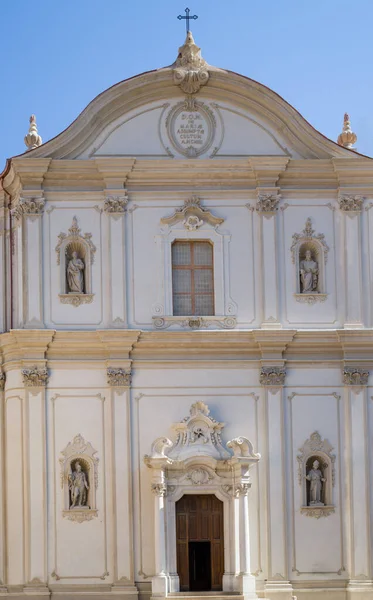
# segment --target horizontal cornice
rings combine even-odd
[[[356,363],[367,368],[373,368],[373,330],[338,330],[298,331],[294,330],[266,331],[261,330],[239,331],[183,331],[179,332],[127,330],[70,331],[40,330],[13,330],[0,335],[0,348],[4,370],[11,369],[20,364],[50,360],[64,363],[82,361],[85,365],[102,362],[119,364],[121,361],[147,364],[178,363],[193,365],[213,365],[215,360],[222,368],[232,365],[236,368],[259,364],[293,364],[297,367],[306,364],[322,365],[326,362],[337,365],[344,362]]]

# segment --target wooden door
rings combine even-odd
[[[222,590],[222,580],[224,569],[224,547],[223,524],[223,503],[213,495],[184,495],[176,504],[177,565],[178,574],[180,579],[180,591],[198,591],[195,586],[206,586],[207,581],[211,591],[217,591]],[[203,548],[207,548],[206,543],[208,543],[210,552],[205,554],[210,562],[210,577],[205,582],[195,581],[195,574],[196,570],[190,562],[193,556],[197,556],[196,551],[198,542],[206,544]]]

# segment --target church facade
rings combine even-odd
[[[121,82],[98,96],[64,132],[42,145],[34,117],[25,141],[29,151],[8,161],[1,177],[0,312],[1,379],[0,434],[0,597],[55,596],[65,600],[95,597],[124,600],[192,596],[281,599],[373,600],[373,301],[373,161],[351,149],[354,139],[347,116],[338,145],[312,128],[295,109],[266,87],[241,75],[208,65],[189,32],[174,64]]]

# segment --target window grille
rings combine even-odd
[[[214,289],[213,266],[213,247],[211,243],[207,241],[175,241],[172,246],[172,275],[173,297],[173,315],[178,316],[192,316],[214,315]]]

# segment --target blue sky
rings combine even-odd
[[[1,76],[0,110],[1,116],[0,172],[7,158],[25,151],[23,139],[27,131],[29,114],[36,113],[39,131],[45,142],[68,126],[96,95],[115,83],[138,73],[171,64],[185,37],[185,25],[176,18],[187,6],[200,17],[192,25],[192,31],[205,59],[211,64],[241,73],[265,84],[285,98],[315,127],[334,141],[341,130],[344,112],[349,111],[353,130],[358,134],[357,148],[361,152],[373,156],[373,51],[372,36],[373,0],[230,0],[88,0],[12,0],[1,5],[2,32],[0,36]]]

